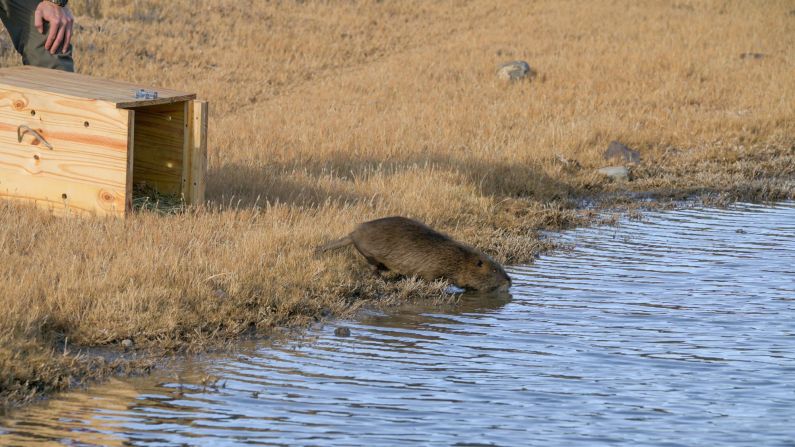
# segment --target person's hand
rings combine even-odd
[[[60,51],[65,53],[68,49],[72,36],[72,30],[74,21],[74,17],[68,7],[62,7],[46,0],[40,2],[35,12],[35,26],[40,33],[44,34],[44,22],[49,23],[49,33],[45,42],[45,49],[53,55]]]

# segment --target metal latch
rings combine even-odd
[[[138,99],[146,99],[150,100],[159,98],[158,97],[158,92],[156,91],[151,91],[143,89],[138,89],[135,94],[135,98]]]

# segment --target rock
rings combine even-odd
[[[536,72],[531,68],[527,62],[523,61],[513,61],[501,65],[497,72],[499,78],[506,81],[514,81],[527,78],[532,79],[536,77]]]
[[[352,334],[349,328],[342,326],[341,327],[337,327],[334,332],[335,335],[339,337],[348,337]]]
[[[121,341],[121,346],[126,350],[132,349],[134,346],[134,344],[132,340],[130,339],[125,339]]]
[[[623,166],[612,166],[610,167],[605,167],[598,170],[598,174],[599,173],[608,177],[615,181],[629,181],[629,169]]]
[[[217,289],[213,291],[213,295],[217,298],[223,300],[228,298],[228,294],[223,290],[221,289]]]
[[[751,52],[747,52],[745,53],[741,53],[740,56],[741,59],[762,59],[767,56],[766,55],[762,53]]]
[[[607,160],[616,159],[620,159],[626,162],[633,163],[639,163],[641,159],[640,152],[632,149],[620,142],[616,141],[612,141],[602,156]]]

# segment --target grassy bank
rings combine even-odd
[[[18,205],[0,204],[0,399],[16,402],[131,366],[126,361],[106,362],[84,353],[86,347],[116,346],[131,338],[138,349],[199,349],[255,331],[265,335],[275,327],[300,326],[328,315],[345,315],[363,304],[402,297],[438,294],[438,289],[412,283],[386,284],[371,277],[362,261],[349,252],[313,258],[312,247],[349,231],[356,222],[393,214],[410,215],[485,249],[505,263],[525,263],[546,246],[536,231],[590,223],[592,215],[577,208],[583,199],[632,203],[632,192],[664,199],[694,196],[756,200],[793,198],[795,187],[795,1],[566,2],[550,1],[288,1],[283,2],[112,0],[77,2],[76,54],[79,72],[193,91],[211,102],[207,206],[176,215],[142,212],[125,221],[58,219]],[[631,183],[614,183],[596,173],[609,141],[618,139],[642,152],[642,163],[633,168]],[[499,63],[524,58],[540,73],[532,82],[504,83],[494,75]],[[5,66],[19,63],[6,38],[0,46],[0,62]]]

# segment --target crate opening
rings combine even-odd
[[[133,141],[133,154],[131,189],[133,209],[170,208],[183,207],[185,200],[184,184],[186,177],[186,168],[188,164],[186,147],[189,139],[188,102],[175,103],[138,107],[134,108]]]

